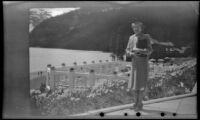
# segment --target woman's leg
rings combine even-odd
[[[143,103],[142,102],[144,94],[144,90],[140,90],[138,93],[138,101],[137,105],[135,109],[136,111],[144,109],[143,108]]]
[[[135,102],[134,100],[135,103],[133,105],[133,109],[136,109],[138,104],[138,97],[139,91],[138,90],[134,90],[135,95],[134,93],[134,98]]]
[[[138,67],[138,87],[139,91],[138,96],[138,104],[136,110],[142,110],[143,106],[143,103],[142,103],[145,92],[146,87],[147,83],[148,75],[148,59],[146,58],[141,58],[139,62],[140,62],[140,67]]]

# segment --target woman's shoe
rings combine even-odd
[[[142,104],[143,96],[143,91],[139,91],[141,92],[138,92],[138,104],[135,110],[136,111],[142,110],[143,108],[143,102]]]
[[[138,91],[135,91],[135,99],[136,97],[135,103],[131,109],[136,109],[138,104]]]
[[[138,98],[140,99],[138,99],[138,103],[135,109],[135,111],[139,111],[143,109],[143,107],[142,98],[140,94]]]
[[[135,109],[135,111],[138,111],[143,110],[143,103],[141,103],[137,105]]]
[[[133,105],[133,109],[136,109],[137,107],[137,103],[136,103]]]
[[[136,103],[133,105],[134,106],[129,109],[136,109],[137,107],[137,103]]]

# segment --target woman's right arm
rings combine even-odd
[[[126,54],[130,55],[131,53],[131,46],[130,45],[131,41],[131,37],[129,37],[129,39],[126,50]]]
[[[129,37],[128,43],[126,48],[126,52],[130,51],[130,39]]]
[[[130,56],[134,55],[138,53],[138,49],[134,49],[133,51],[133,44],[135,44],[132,39],[130,35],[128,43],[126,50],[126,53],[129,57]],[[132,42],[133,42],[133,43],[132,44]]]

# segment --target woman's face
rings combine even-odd
[[[138,34],[142,32],[142,27],[138,25],[134,25],[136,26],[132,26],[132,28],[135,34]]]

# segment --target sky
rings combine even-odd
[[[49,12],[53,18],[54,17],[65,13],[68,13],[72,11],[80,9],[81,8],[42,8],[43,10],[48,11],[49,11]],[[34,28],[32,24],[29,24],[29,32],[31,32]],[[33,11],[31,10],[39,12],[39,9],[41,8],[33,8],[29,10]]]
[[[62,13],[67,13],[81,8],[43,8],[46,10],[50,12],[51,12],[51,14],[53,17],[59,15],[64,14]]]
[[[32,8],[29,10],[34,11],[40,12],[39,11],[39,9],[42,9],[46,11],[50,12],[50,14],[54,17],[58,15],[62,15],[61,14],[70,12],[81,8]]]

